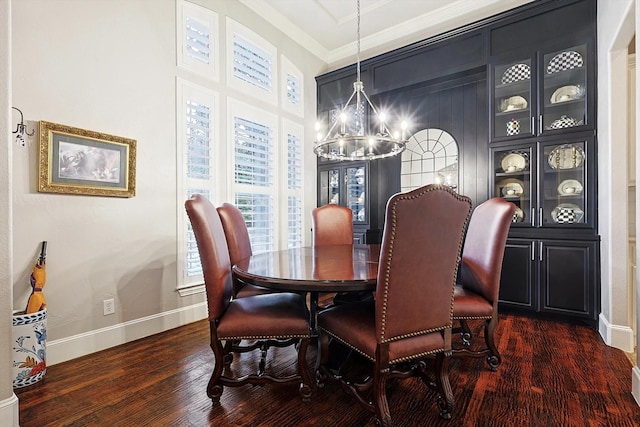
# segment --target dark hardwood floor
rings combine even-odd
[[[375,426],[374,418],[361,408],[335,384],[328,384],[315,395],[311,404],[301,403],[296,387],[272,385],[257,387],[226,388],[219,406],[213,405],[204,392],[212,369],[213,355],[208,345],[208,325],[205,320],[137,341],[50,367],[43,381],[28,388],[16,390],[20,405],[20,423],[22,427],[39,426]],[[388,393],[392,417],[396,426],[531,426],[539,427],[562,426],[640,426],[640,409],[631,395],[631,364],[623,352],[606,346],[595,331],[586,327],[502,314],[496,337],[504,361],[497,372],[490,372],[482,359],[451,360],[450,377],[455,396],[455,412],[450,422],[438,418],[434,392],[417,379],[390,381]],[[295,360],[293,350],[279,349],[271,354],[269,369],[291,370]],[[242,355],[231,367],[238,370],[257,361],[251,355]],[[314,348],[309,355],[310,363],[315,356]]]

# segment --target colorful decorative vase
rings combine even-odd
[[[28,386],[36,383],[42,379],[46,372],[46,342],[47,308],[31,314],[24,314],[24,312],[18,312],[14,313],[12,322],[13,376],[13,388],[19,388]]]

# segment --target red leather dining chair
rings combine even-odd
[[[241,212],[235,205],[228,203],[223,203],[217,210],[221,221],[229,250],[230,261],[232,265],[236,264],[252,255],[252,251],[250,239],[246,223]],[[234,289],[234,298],[270,293],[270,290],[251,284],[248,284],[236,279],[233,281]]]
[[[337,204],[328,204],[313,209],[311,212],[312,220],[312,239],[314,247],[320,246],[337,245],[353,245],[353,213],[351,209]],[[321,298],[323,307],[327,307],[330,303],[326,302],[333,300],[333,304],[338,304],[366,298],[371,298],[371,292],[366,292],[362,293],[348,293],[326,294]]]
[[[312,219],[312,234],[313,246],[342,245],[353,245],[353,213],[351,209],[337,204],[328,204],[313,209],[311,213]]]
[[[303,401],[309,401],[315,385],[306,362],[306,355],[310,340],[309,314],[304,299],[301,295],[290,293],[273,293],[232,299],[233,292],[230,257],[220,217],[214,206],[201,195],[197,194],[185,202],[185,207],[194,232],[204,274],[210,329],[210,344],[215,356],[214,368],[207,387],[207,394],[214,403],[218,403],[222,394],[224,386],[238,387],[247,384],[261,385],[267,383],[298,383]],[[290,375],[272,376],[265,372],[266,359],[268,348],[273,346],[280,347],[290,346],[298,344],[297,372]],[[230,355],[255,350],[261,349],[261,358],[257,373],[244,375],[240,377],[232,375],[236,368],[229,367],[227,362]],[[250,344],[243,346],[239,345],[242,340],[250,340]]]
[[[386,396],[385,385],[389,378],[420,377],[426,385],[431,385],[424,358],[435,356],[437,399],[441,417],[450,419],[453,409],[453,396],[448,377],[448,361],[451,349],[451,335],[454,287],[465,230],[471,210],[471,200],[442,185],[429,185],[409,192],[396,194],[387,203],[375,294],[375,301],[332,306],[318,314],[318,326],[320,334],[321,354],[318,365],[321,378],[340,381],[344,389],[355,396],[357,401],[376,415],[378,422],[384,426],[391,425],[391,417]],[[373,373],[360,382],[349,378],[349,372],[340,371],[336,376],[329,366],[330,356],[328,350],[331,340],[337,340],[365,358],[373,365]]]
[[[459,283],[455,286],[453,317],[454,321],[459,321],[464,347],[453,349],[453,357],[469,356],[474,357],[487,356],[487,361],[491,370],[496,371],[501,362],[501,357],[495,343],[494,334],[498,321],[498,299],[502,265],[507,236],[516,206],[500,198],[492,198],[476,207],[471,217],[463,249]],[[471,332],[467,320],[484,319],[484,330],[485,348],[474,350],[465,347],[470,346]]]

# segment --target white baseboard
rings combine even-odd
[[[632,394],[637,404],[640,406],[640,368],[636,364],[632,369]]]
[[[627,326],[615,325],[610,323],[601,313],[599,317],[599,332],[606,344],[608,345],[629,353],[634,351],[634,347],[635,339],[633,330]]]
[[[162,332],[206,318],[208,314],[206,301],[191,306],[169,311],[100,329],[57,340],[47,342],[47,365],[49,366],[142,338]]]
[[[0,425],[10,427],[19,427],[19,402],[17,397],[14,393],[10,398],[0,401]]]

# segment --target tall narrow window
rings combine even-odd
[[[275,220],[277,207],[274,201],[277,200],[279,189],[276,183],[278,179],[277,174],[276,150],[277,134],[277,117],[263,110],[242,103],[230,101],[229,108],[233,146],[234,190],[236,204],[242,212],[249,230],[253,252],[258,253],[275,249],[278,245],[276,238],[278,225]]]
[[[209,9],[184,1],[177,1],[176,41],[177,49],[177,64],[181,67],[217,81],[219,73],[218,42],[218,15]]]
[[[234,88],[273,104],[277,104],[277,86],[275,78],[277,74],[277,63],[276,48],[261,37],[246,27],[227,17],[227,66],[228,84]]]
[[[283,79],[282,87],[281,102],[282,108],[301,117],[304,117],[303,92],[304,81],[302,72],[287,58],[283,54],[281,57],[282,81]]]
[[[178,252],[182,261],[179,269],[178,286],[180,288],[201,284],[203,279],[198,250],[190,223],[184,209],[184,201],[194,194],[200,194],[211,200],[216,191],[214,180],[215,167],[214,162],[215,154],[214,146],[216,125],[217,94],[203,87],[189,83],[181,79],[177,79],[177,127],[178,131],[177,142],[179,187],[177,205],[177,214],[182,231],[179,235],[178,242]]]
[[[303,187],[303,165],[302,144],[303,126],[288,120],[283,120],[283,134],[286,138],[285,144],[285,148],[287,155],[286,180],[287,184],[287,224],[282,226],[287,229],[287,247],[301,247],[303,242],[304,218],[302,213]]]

